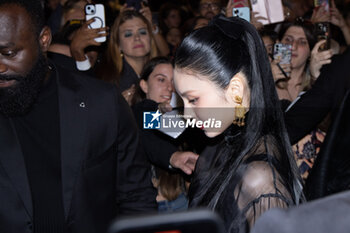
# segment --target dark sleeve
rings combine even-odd
[[[118,210],[119,214],[131,214],[135,213],[155,211],[157,207],[156,202],[156,191],[153,187],[151,181],[151,174],[150,165],[146,158],[137,152],[139,145],[139,136],[136,124],[133,116],[129,107],[120,93],[116,91],[117,95],[118,107],[117,113],[118,121],[117,157],[117,196]]]
[[[346,70],[350,63],[350,51],[349,49],[343,54],[334,58],[332,63],[322,68],[320,77],[316,81],[311,90],[304,94],[300,98],[286,113],[285,121],[291,144],[294,144],[302,138],[318,125],[325,117],[325,116],[337,106],[343,97],[348,86],[349,74]]]
[[[158,107],[158,103],[152,100],[146,99],[139,103],[135,104],[132,108],[140,133],[141,149],[144,150],[140,153],[144,153],[152,164],[164,169],[169,170],[170,160],[172,154],[178,150],[176,140],[175,140],[159,131],[154,129],[143,129],[143,113],[151,111],[157,111]]]
[[[175,142],[171,142],[174,141],[169,137],[165,135],[160,135],[163,133],[159,132],[153,132],[157,130],[141,130],[141,139],[142,143],[141,143],[150,162],[155,165],[159,167],[164,169],[169,170],[170,160],[171,157],[173,153],[177,151],[178,149]]]

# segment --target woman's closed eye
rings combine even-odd
[[[187,101],[191,104],[195,105],[198,101],[199,98],[192,98],[194,99],[189,99],[189,101]]]

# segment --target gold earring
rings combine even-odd
[[[241,127],[245,125],[244,118],[245,120],[245,113],[246,113],[245,109],[242,105],[243,99],[242,101],[242,97],[236,96],[235,97],[235,101],[238,105],[235,109],[235,117],[233,121],[233,124],[235,124]]]
[[[122,59],[124,55],[122,51],[120,51],[120,56]]]

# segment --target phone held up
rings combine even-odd
[[[282,22],[284,19],[284,15],[282,1],[280,0],[250,0],[252,11],[256,13],[256,17],[262,16],[263,17],[267,19],[263,19],[257,20],[260,22],[264,25],[269,24],[277,23],[278,22]]]
[[[279,60],[279,64],[290,64],[291,60],[292,50],[292,45],[288,44],[276,43],[274,46],[274,50],[273,54],[274,60]]]
[[[105,27],[105,12],[103,4],[88,4],[85,6],[85,10],[86,20],[87,21],[93,18],[95,21],[90,24],[89,27],[90,28],[94,29],[98,28],[102,28]],[[102,37],[95,38],[96,43],[97,42],[101,42],[101,43],[106,41],[106,36],[102,36]]]
[[[326,42],[320,46],[319,50],[322,51],[324,51],[330,49],[330,26],[329,22],[320,22],[322,23],[317,23],[315,24],[316,28],[316,31],[317,41],[324,40],[326,40]]]
[[[249,22],[250,22],[250,8],[248,7],[240,7],[236,8],[233,8],[233,15],[234,17],[238,17],[243,19]]]
[[[314,0],[314,4],[315,8],[320,7],[322,5],[326,6],[325,7],[325,10],[328,11],[329,11],[329,1],[327,0]]]

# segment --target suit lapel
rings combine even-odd
[[[16,189],[18,193],[22,200],[26,210],[29,216],[32,217],[33,211],[31,194],[24,160],[20,145],[11,121],[8,119],[0,115],[0,164],[6,172]]]
[[[62,70],[59,70],[58,77],[59,113],[60,111],[60,128],[61,150],[62,177],[63,197],[64,208],[66,219],[68,216],[75,183],[81,168],[82,160],[86,157],[87,149],[86,134],[87,136],[87,110],[88,108],[86,99],[79,85],[74,78],[74,74],[68,74]]]

